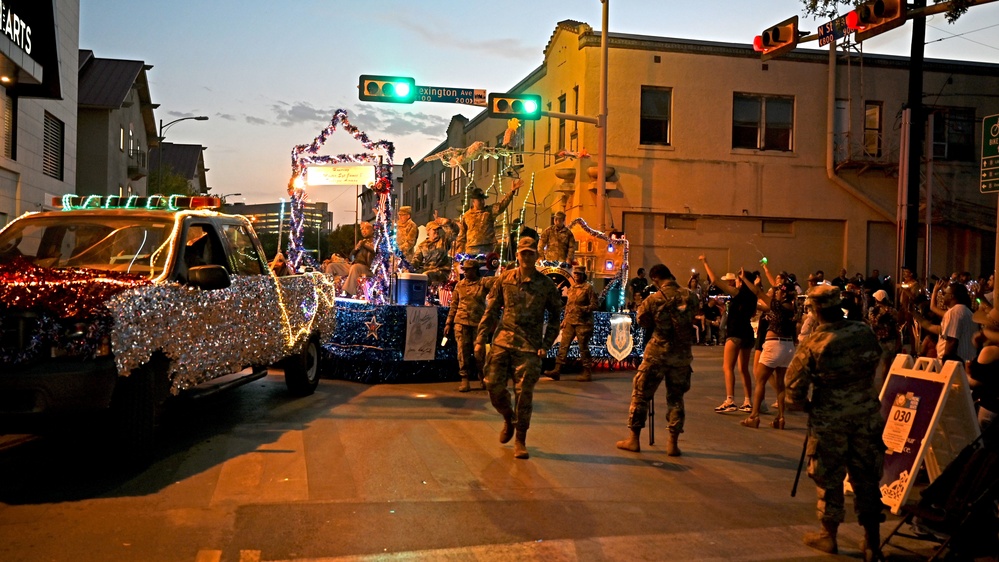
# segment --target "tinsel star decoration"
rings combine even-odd
[[[368,333],[366,337],[371,337],[378,341],[379,338],[378,333],[378,329],[383,325],[378,322],[376,316],[372,315],[371,321],[365,323],[368,330]]]

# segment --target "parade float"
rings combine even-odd
[[[427,285],[426,281],[413,281],[412,267],[396,244],[392,168],[395,145],[386,140],[374,141],[349,122],[347,111],[340,109],[312,143],[294,146],[291,154],[292,176],[288,186],[291,203],[291,229],[287,249],[288,261],[297,269],[317,266],[303,245],[304,204],[308,199],[308,185],[353,185],[363,177],[377,196],[373,237],[375,253],[368,276],[360,280],[355,298],[338,297],[335,302],[337,330],[323,345],[324,371],[327,376],[368,383],[458,380],[457,358],[454,341],[443,337],[451,290],[459,277],[460,263],[467,258],[478,258],[484,276],[498,275],[504,268],[517,267],[514,261],[505,260],[512,215],[518,215],[523,225],[525,203],[535,188],[533,174],[517,214],[505,210],[501,218],[499,252],[486,255],[455,254],[451,278],[447,282]],[[579,246],[577,258],[606,281],[600,296],[603,310],[595,313],[595,327],[589,350],[597,368],[613,370],[637,368],[644,347],[643,332],[636,324],[633,313],[623,311],[629,247],[626,238],[591,229],[581,217],[568,223]],[[475,160],[496,159],[499,165],[490,185],[483,192],[502,196],[502,178],[515,175],[509,165],[515,152],[508,147],[519,123],[511,119],[502,146],[488,147],[479,141],[466,148],[448,148],[425,159],[439,160],[465,179],[463,213],[469,206],[469,193],[475,187],[467,171]],[[354,138],[367,152],[332,156],[319,154],[326,142],[339,129]],[[538,269],[562,288],[568,287],[571,264],[539,261]],[[360,167],[368,169],[366,174],[347,172],[342,168]],[[575,341],[569,351],[570,361],[579,356]],[[548,353],[548,360],[554,360],[558,350],[558,343]],[[341,181],[332,178],[338,176],[351,178]],[[328,169],[342,167],[337,174]],[[317,182],[314,177],[321,174],[324,179]]]

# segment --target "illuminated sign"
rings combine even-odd
[[[16,45],[30,55],[32,50],[31,35],[31,27],[18,13],[14,12],[9,3],[0,1],[0,25],[4,34]]]
[[[333,165],[329,166],[309,166],[307,173],[307,184],[311,186],[330,185],[369,185],[375,182],[375,167],[371,165],[348,165],[338,166]]]

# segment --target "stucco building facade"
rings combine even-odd
[[[750,45],[610,33],[609,38],[609,92],[606,217],[596,217],[597,128],[590,124],[546,117],[523,125],[515,141],[520,174],[534,189],[518,196],[506,220],[523,214],[527,224],[541,231],[558,209],[610,230],[623,231],[631,243],[630,269],[663,261],[681,278],[705,253],[718,272],[754,269],[764,255],[775,268],[806,274],[815,270],[888,273],[895,269],[900,132],[907,92],[907,58],[798,48],[785,57],[763,63]],[[978,180],[982,117],[998,113],[999,65],[928,59],[924,65],[924,104],[934,118],[928,136],[933,155],[928,174],[931,197],[931,270],[938,272],[991,270],[995,248],[996,196],[980,194]],[[546,110],[595,117],[599,108],[600,33],[583,22],[562,21],[543,50],[543,64],[507,91],[540,94]],[[492,185],[490,203],[511,183],[498,175],[513,161],[477,160],[466,178],[436,161],[405,162],[403,204],[411,205],[418,224],[437,213],[453,218],[461,214],[468,177],[483,190]],[[481,141],[494,148],[501,142],[506,123],[482,113],[470,120],[456,115],[436,151]]]

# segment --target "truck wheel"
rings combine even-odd
[[[319,384],[319,346],[316,338],[310,338],[299,353],[284,360],[283,364],[286,384],[290,393],[296,396],[305,396],[313,394]]]
[[[138,464],[144,464],[151,461],[155,447],[154,434],[158,405],[155,393],[155,370],[149,366],[144,366],[134,370],[128,377],[119,377],[113,394],[111,406],[111,434],[114,438],[115,455],[125,461]]]

